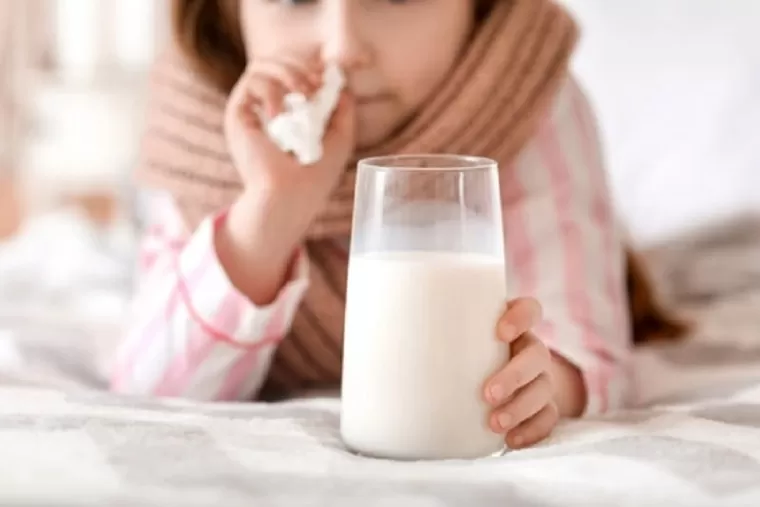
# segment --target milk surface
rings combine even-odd
[[[349,266],[342,387],[341,433],[346,444],[358,453],[393,459],[465,459],[487,456],[503,449],[503,437],[488,429],[489,408],[483,400],[483,387],[488,376],[503,365],[508,356],[508,347],[496,338],[495,327],[506,301],[506,283],[503,259],[473,254],[416,252],[352,255]]]

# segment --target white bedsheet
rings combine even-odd
[[[13,317],[7,311],[0,323],[0,403],[0,505],[261,506],[279,505],[448,506],[700,506],[760,505],[760,268],[751,255],[760,245],[760,222],[742,231],[742,238],[725,238],[661,253],[660,270],[675,281],[668,293],[679,297],[682,308],[699,319],[699,330],[683,345],[638,350],[635,363],[637,398],[633,409],[601,418],[564,423],[551,439],[536,448],[473,462],[397,463],[356,456],[345,450],[338,435],[339,401],[328,396],[297,400],[283,404],[212,404],[120,398],[102,392],[102,376],[85,351],[93,342],[113,340],[103,320]],[[709,265],[717,276],[695,276]],[[686,279],[703,281],[697,286],[676,282]],[[113,279],[114,297],[124,290]]]

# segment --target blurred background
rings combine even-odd
[[[61,372],[60,364],[73,363],[88,354],[76,354],[76,350],[112,344],[125,313],[131,289],[139,207],[129,178],[138,147],[148,68],[167,37],[168,0],[0,0],[0,376],[16,370],[31,382]],[[91,366],[68,366],[82,384],[93,382]],[[56,353],[29,352],[21,346],[46,350],[47,345],[59,347]]]
[[[128,293],[139,206],[129,175],[138,148],[147,70],[168,36],[168,0],[0,0],[0,239],[0,317],[55,315],[64,320],[80,314],[112,324],[122,314]],[[642,248],[665,244],[690,231],[760,209],[760,2],[751,0],[565,0],[585,31],[573,67],[598,109],[611,183],[618,210],[633,240]]]
[[[146,71],[166,35],[167,0],[0,0],[0,173],[5,183],[0,195],[5,207],[22,206],[24,216],[34,215],[75,199],[86,205],[88,213],[97,220],[109,220],[128,210],[123,207],[130,195],[125,184],[137,145]],[[9,235],[17,226],[19,210],[4,209],[0,234]]]

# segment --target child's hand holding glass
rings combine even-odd
[[[560,418],[580,411],[583,403],[583,388],[580,375],[576,369],[553,355],[545,344],[530,331],[541,321],[541,305],[532,298],[512,300],[497,325],[497,337],[511,347],[511,358],[504,367],[492,376],[486,383],[485,399],[494,408],[489,422],[493,431],[506,434],[506,444],[512,448],[519,448],[535,444],[550,435]],[[562,397],[558,397],[558,392],[568,393]]]

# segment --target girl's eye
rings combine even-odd
[[[282,4],[295,6],[300,5],[304,5],[318,3],[319,0],[267,0],[271,3],[278,3]],[[393,4],[403,4],[408,3],[412,0],[381,0],[388,3]]]
[[[294,6],[303,5],[313,4],[318,2],[318,0],[266,0],[270,3],[275,3]]]

